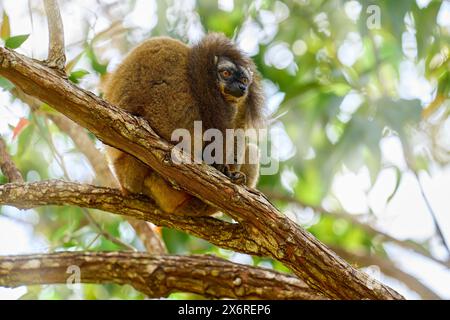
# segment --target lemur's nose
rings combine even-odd
[[[245,93],[247,89],[247,86],[244,84],[241,83],[238,85],[239,89],[243,92],[241,93]]]

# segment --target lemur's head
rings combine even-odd
[[[235,63],[230,59],[226,57],[216,57],[216,61],[217,79],[219,90],[226,101],[230,103],[237,104],[242,101],[244,101],[248,93],[248,89],[252,82],[252,72],[248,68],[239,65]]]

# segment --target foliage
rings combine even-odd
[[[435,22],[443,1],[432,0],[426,7],[419,7],[416,1],[377,1],[376,5],[380,10],[380,25],[373,27],[374,12],[369,9],[373,1],[312,0],[282,1],[234,1],[234,7],[229,11],[219,8],[217,1],[198,0],[194,7],[174,0],[166,2],[158,1],[157,22],[151,30],[114,24],[134,10],[135,1],[121,1],[128,4],[103,6],[100,15],[107,13],[112,26],[93,35],[93,23],[90,19],[83,42],[69,51],[69,80],[88,89],[101,93],[101,83],[112,69],[108,52],[114,48],[121,56],[141,40],[150,36],[167,35],[192,43],[202,30],[222,32],[238,41],[249,51],[263,77],[268,99],[268,112],[273,119],[271,141],[280,147],[277,155],[281,169],[276,174],[261,177],[259,189],[292,197],[303,205],[320,206],[324,200],[333,202],[334,209],[341,210],[332,189],[335,178],[344,171],[359,172],[368,170],[372,188],[384,168],[394,168],[398,180],[387,201],[393,198],[406,169],[386,160],[379,144],[383,139],[394,137],[400,140],[408,164],[415,170],[428,170],[430,163],[447,166],[450,154],[437,140],[449,115],[448,100],[450,89],[449,58],[450,30]],[[52,178],[92,179],[92,172],[86,160],[74,146],[70,139],[48,120],[45,111],[29,113],[27,124],[9,144],[16,163],[28,181]],[[80,209],[71,207],[44,207],[36,210],[40,221],[34,226],[35,234],[44,238],[50,250],[118,250],[123,248],[99,235]],[[341,219],[317,210],[311,215],[301,207],[293,206],[281,198],[276,204],[306,227],[323,242],[344,248],[385,253],[375,237]],[[163,229],[162,234],[170,253],[211,253],[238,261],[271,267],[283,271],[287,269],[279,263],[266,259],[245,257],[216,247],[204,241],[174,230]],[[108,233],[138,248],[142,246],[128,223],[113,215],[93,212],[95,218]],[[90,285],[82,287],[84,298],[142,298],[142,295],[127,287]],[[7,48],[19,48],[29,35],[11,35],[10,19],[17,19],[4,11],[0,34]],[[24,298],[64,298],[75,294],[59,285],[30,290]],[[431,87],[420,95],[407,85],[407,72],[418,73],[418,77]],[[431,142],[423,148],[415,148],[418,136],[427,136]],[[9,91],[14,86],[0,77],[0,87]],[[79,5],[68,1],[63,9]],[[174,298],[192,296],[173,294]],[[0,175],[0,184],[6,180]]]

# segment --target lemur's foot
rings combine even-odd
[[[230,179],[233,183],[238,184],[245,184],[246,182],[246,175],[243,173],[239,171],[230,171],[230,169],[228,165],[224,164],[218,164],[220,165],[215,165],[215,167]]]
[[[233,183],[241,185],[247,184],[246,183],[247,178],[245,174],[239,171],[233,171],[235,172],[230,172],[229,178],[233,181]]]

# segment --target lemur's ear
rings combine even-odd
[[[218,59],[218,57],[216,56],[214,56],[214,64],[217,65]]]

